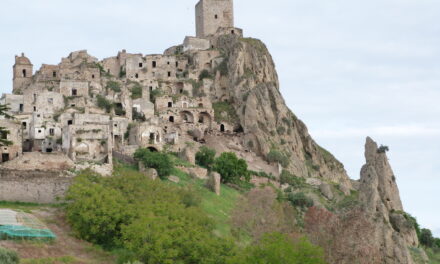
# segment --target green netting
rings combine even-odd
[[[57,237],[54,233],[47,229],[36,229],[23,226],[19,226],[8,225],[4,226],[0,226],[0,238],[5,239],[34,239],[32,238],[39,239],[54,239]]]

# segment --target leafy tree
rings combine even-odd
[[[7,146],[12,145],[12,142],[8,140],[7,139],[7,135],[10,134],[10,130],[9,132],[5,127],[0,127],[0,146]],[[6,113],[9,109],[10,108],[6,105],[4,105],[0,104],[0,116],[3,116],[8,119],[14,118],[10,115]]]
[[[419,239],[421,244],[427,247],[432,248],[434,245],[434,238],[432,234],[431,230],[427,229],[421,229],[421,231]]]
[[[285,235],[278,233],[274,233],[270,234],[267,234],[259,241],[254,245],[248,247],[235,257],[230,258],[227,263],[232,264],[276,264],[280,263],[285,264],[325,264],[323,251],[318,247],[313,245],[305,238],[301,238],[297,240],[290,239]]]
[[[215,159],[216,151],[213,149],[209,148],[205,146],[202,146],[198,152],[197,152],[195,157],[196,161],[196,165],[197,164],[202,167],[209,169],[211,169],[214,163]]]
[[[281,164],[283,168],[286,168],[289,164],[290,163],[288,157],[284,154],[277,150],[273,149],[268,153],[267,158],[267,160],[270,162],[277,162]]]
[[[239,183],[243,178],[246,182],[250,180],[250,173],[247,168],[247,164],[245,160],[237,158],[236,154],[231,152],[224,152],[217,158],[214,163],[213,170],[218,172],[221,176],[222,182],[225,183]]]
[[[303,192],[298,192],[300,193],[289,193],[287,197],[287,198],[291,203],[293,206],[297,206],[303,208],[307,208],[312,207],[314,203],[312,199],[306,196]]]
[[[0,263],[5,264],[18,264],[20,261],[18,255],[15,251],[11,251],[4,248],[0,247]]]
[[[135,159],[141,162],[147,167],[156,169],[160,178],[164,179],[170,175],[174,167],[172,161],[168,155],[164,153],[157,152],[153,152],[148,149],[144,148],[145,149],[138,149],[135,153],[134,155]]]
[[[378,148],[377,152],[380,153],[385,153],[389,151],[389,147],[387,146],[382,145]]]
[[[200,81],[206,78],[212,78],[212,76],[208,70],[204,70],[200,73],[199,78]]]
[[[232,254],[234,246],[229,241],[213,237],[210,230],[213,228],[212,222],[196,208],[192,208],[186,209],[182,206],[178,204],[173,204],[167,212],[154,211],[143,215],[131,224],[123,228],[123,235],[124,247],[135,253],[137,259],[145,263],[209,263],[225,263],[225,257]]]
[[[211,231],[214,225],[211,219],[199,208],[193,198],[188,199],[188,193],[193,190],[180,188],[160,181],[154,181],[137,172],[131,170],[116,168],[113,176],[104,178],[88,170],[83,172],[75,178],[73,185],[69,188],[67,196],[67,217],[76,233],[83,239],[101,245],[108,249],[116,249],[122,263],[131,262],[138,260],[144,263],[177,263],[188,264],[199,263],[218,264],[227,262],[225,258],[235,254],[234,245],[231,241],[214,236]]]
[[[117,240],[121,235],[120,231],[121,225],[129,222],[131,212],[128,209],[128,203],[124,196],[116,190],[104,186],[101,176],[88,170],[82,172],[76,177],[75,182],[69,189],[67,193],[66,198],[69,202],[67,206],[67,217],[73,228],[81,238],[108,248],[114,246]]]
[[[436,246],[439,250],[440,248],[440,238],[435,238],[434,240],[435,248]]]

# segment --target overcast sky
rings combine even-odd
[[[440,119],[440,2],[436,0],[276,0],[272,1],[252,0],[235,0],[235,25],[244,29],[244,34],[264,41],[274,57],[281,83],[281,90],[289,107],[308,125],[311,134],[317,142],[328,149],[344,163],[350,177],[357,179],[364,160],[363,154],[365,137],[370,136],[377,141],[390,147],[389,157],[398,181],[405,210],[416,216],[420,224],[433,230],[440,237]],[[99,59],[116,55],[122,48],[133,53],[161,53],[168,47],[181,43],[186,35],[195,35],[194,8],[197,0],[127,0],[123,1],[109,0],[37,0],[29,1],[1,0],[0,13],[0,91],[8,94],[12,89],[12,68],[15,54],[25,52],[34,65],[34,71],[43,63],[57,64],[72,51],[86,49]]]

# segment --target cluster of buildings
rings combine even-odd
[[[131,54],[123,50],[113,57],[100,60],[90,55],[84,50],[71,53],[57,65],[43,65],[35,73],[31,61],[23,54],[16,56],[13,68],[13,94],[3,94],[0,103],[8,106],[13,119],[0,119],[0,126],[8,129],[11,133],[0,136],[11,141],[13,145],[0,147],[1,163],[14,159],[25,152],[64,153],[75,162],[82,161],[102,163],[111,163],[113,151],[129,154],[139,147],[161,150],[166,146],[177,151],[184,147],[186,140],[202,140],[204,135],[210,133],[228,133],[234,130],[233,124],[215,121],[213,102],[224,102],[229,100],[229,80],[218,69],[227,62],[216,47],[218,38],[225,35],[242,37],[242,30],[234,27],[233,18],[233,0],[201,0],[196,6],[196,37],[186,37],[183,44],[169,48],[162,54],[151,55]]]

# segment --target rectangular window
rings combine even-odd
[[[21,104],[19,106],[19,112],[23,112],[24,110],[24,106],[25,105]]]
[[[152,67],[155,68],[156,68],[157,64],[156,61],[153,61],[152,63]]]
[[[72,96],[77,96],[77,89],[72,89]]]
[[[49,133],[52,137],[55,133],[55,130],[52,128],[49,129]]]
[[[171,72],[168,72],[168,77],[171,77]]]
[[[143,67],[143,63],[139,63],[139,68],[142,68]]]

